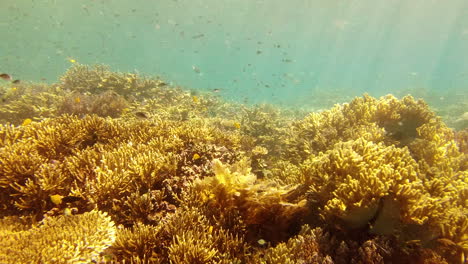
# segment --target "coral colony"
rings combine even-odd
[[[376,98],[366,95],[321,112],[299,113],[267,105],[247,106],[223,101],[212,93],[192,93],[159,80],[128,73],[111,72],[108,67],[75,64],[56,84],[50,85],[24,82],[8,83],[1,87],[0,118],[2,122],[0,129],[0,263],[349,263],[465,263],[468,255],[468,134],[466,130],[453,131],[422,101],[409,96],[399,99],[391,95]]]

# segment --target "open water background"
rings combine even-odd
[[[246,0],[1,0],[0,17],[0,70],[23,80],[54,82],[71,66],[71,59],[83,64],[106,64],[116,71],[135,71],[146,75],[157,76],[189,89],[210,91],[220,89],[219,95],[231,100],[253,103],[265,102],[291,106],[317,105],[346,101],[365,92],[375,96],[391,93],[398,95],[409,93],[426,98],[432,104],[466,101],[468,92],[468,1],[462,0]]]

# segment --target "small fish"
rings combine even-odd
[[[241,124],[238,122],[234,122],[234,126],[236,129],[240,129],[241,128]]]
[[[195,73],[200,74],[201,72],[199,68],[193,65],[192,64],[192,68]]]
[[[192,158],[192,160],[197,160],[201,158],[199,154],[195,153]]]
[[[20,83],[20,80],[18,79],[12,81],[13,84],[17,84]]]
[[[257,241],[258,245],[263,246],[264,246],[268,243],[263,239],[260,239]]]
[[[70,203],[82,200],[82,198],[81,197],[73,196],[65,196],[67,197],[62,197],[62,202],[66,203]]]
[[[192,99],[194,103],[199,103],[199,98],[197,96],[193,96]]]
[[[257,50],[256,53],[258,55],[259,55],[263,52],[261,50]]]
[[[12,78],[9,74],[3,73],[1,75],[0,73],[0,78],[7,81],[10,81]]]
[[[200,34],[192,36],[192,39],[196,39],[201,38],[205,36],[204,34]]]
[[[212,91],[216,93],[221,91],[219,90],[221,89],[216,88],[212,90]]]
[[[135,116],[139,117],[140,118],[148,118],[147,114],[144,112],[135,112]]]
[[[30,124],[31,124],[32,120],[33,119],[28,118],[24,120],[22,124],[22,126],[26,126]]]
[[[81,98],[79,97],[77,97],[74,99],[75,103],[80,103],[81,102]]]
[[[73,196],[64,196],[57,194],[55,195],[50,195],[50,198],[52,202],[56,205],[59,205],[63,203],[70,203],[82,200],[82,198],[81,197]]]
[[[72,63],[76,63],[77,61],[76,60],[72,58],[68,58],[68,61]]]
[[[50,195],[50,200],[56,205],[60,205],[62,202],[62,198],[63,200],[64,196],[57,194],[55,195]]]
[[[73,215],[72,210],[71,208],[66,208],[63,210],[63,214],[67,216]]]

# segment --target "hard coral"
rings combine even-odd
[[[120,95],[112,91],[105,91],[99,94],[83,94],[75,92],[72,92],[64,96],[57,105],[57,114],[68,114],[80,116],[95,114],[102,117],[111,117],[115,118],[120,116],[129,106],[129,103]]]
[[[458,146],[461,153],[468,154],[468,128],[466,128],[466,129],[458,131],[455,132],[455,140]]]
[[[7,218],[0,220],[0,263],[81,263],[90,262],[97,259],[98,255],[102,252],[114,242],[116,230],[113,223],[106,214],[98,211],[92,211],[79,215],[71,215],[46,218],[37,226],[29,227],[18,227],[18,224],[13,223],[11,218]]]
[[[373,143],[362,138],[360,139],[336,144],[332,150],[311,157],[303,163],[302,170],[305,177],[310,178],[310,184],[308,194],[308,198],[312,204],[318,206],[319,214],[327,222],[337,217],[353,228],[364,226],[373,218],[379,209],[379,204],[383,198],[389,196],[398,201],[405,207],[410,206],[419,198],[422,186],[418,177],[419,170],[417,164],[406,149],[402,149],[391,146],[387,147],[382,143]]]
[[[55,86],[51,86],[44,84],[38,84],[26,82],[12,85],[11,87],[0,87],[0,95],[2,95],[0,99],[0,119],[3,123],[8,122],[15,124],[21,124],[26,119],[40,119],[57,115],[55,109],[57,104],[61,97],[61,93],[57,91]]]
[[[254,243],[261,238],[273,243],[283,241],[299,230],[302,222],[309,213],[304,200],[297,203],[290,202],[287,198],[288,192],[293,188],[289,186],[283,187],[278,186],[274,183],[256,183],[256,178],[250,171],[245,159],[231,166],[224,165],[218,160],[213,160],[214,177],[207,177],[202,180],[195,181],[190,196],[186,199],[189,205],[201,208],[205,215],[217,220],[223,226],[232,230],[237,229],[235,222],[243,223],[244,227],[240,227],[241,231],[245,228],[247,240]],[[223,211],[216,210],[224,207]]]
[[[166,85],[163,81],[143,78],[131,73],[122,73],[112,72],[108,66],[102,65],[96,65],[91,68],[87,65],[75,64],[61,78],[60,87],[64,90],[68,90],[82,93],[99,94],[108,91],[112,91],[128,99],[147,97],[151,96],[151,91],[163,89]]]
[[[57,232],[56,237],[65,236],[46,223],[64,224],[93,215],[105,222],[111,218],[119,226],[116,243],[104,251],[102,247],[82,260],[106,263],[296,263],[314,262],[333,263],[379,263],[388,262],[411,263],[455,263],[466,260],[468,253],[468,181],[468,159],[463,148],[463,133],[455,134],[429,108],[427,104],[410,96],[398,99],[390,95],[378,99],[367,95],[328,110],[301,117],[299,112],[290,112],[265,105],[251,107],[225,102],[218,96],[167,85],[158,79],[145,78],[131,73],[116,73],[101,65],[92,67],[74,64],[57,85],[37,85],[26,83],[1,88],[0,119],[17,125],[3,124],[0,128],[0,218],[0,229],[8,230],[0,243],[21,237],[34,239],[45,230]],[[41,254],[30,258],[41,262]]]
[[[355,140],[361,137],[372,142],[383,142],[387,145],[395,145],[401,147],[409,145],[417,138],[428,140],[419,134],[418,129],[425,124],[429,124],[434,132],[444,134],[445,127],[442,123],[422,100],[417,101],[410,95],[399,100],[390,95],[378,99],[365,95],[364,97],[355,99],[348,104],[338,105],[329,110],[318,113],[312,113],[303,120],[295,122],[285,139],[289,147],[285,153],[285,158],[297,163],[303,161],[311,154],[315,154],[326,150],[337,142]],[[451,140],[444,136],[443,141]]]

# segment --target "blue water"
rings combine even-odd
[[[189,89],[206,90],[220,89],[220,95],[228,99],[255,103],[262,102],[299,106],[314,102],[339,100],[366,92],[378,96],[389,93],[399,94],[412,93],[441,98],[453,97],[466,102],[468,87],[468,0],[293,0],[289,1],[271,0],[260,1],[246,0],[131,0],[2,0],[0,11],[0,71],[9,73],[23,80],[55,82],[71,65],[70,58],[82,64],[104,63],[117,71],[135,71],[146,75],[157,76]]]

